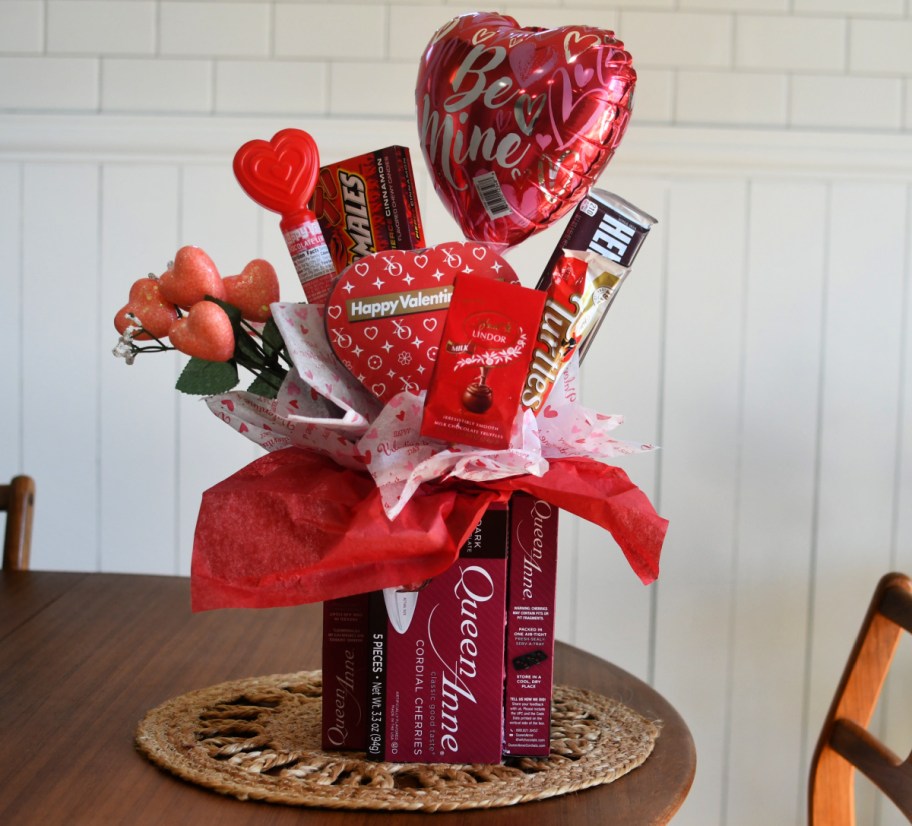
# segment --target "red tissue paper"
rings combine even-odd
[[[329,458],[296,447],[267,454],[204,492],[196,527],[191,576],[192,609],[196,611],[233,607],[279,607],[313,602],[425,581],[449,567],[490,503],[507,500],[513,491],[522,490],[610,530],[637,575],[647,584],[656,578],[667,523],[621,469],[588,459],[553,459],[543,477],[525,475],[477,483],[424,484],[394,521],[385,516],[377,486],[368,473],[341,467]]]

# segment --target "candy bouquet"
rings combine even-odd
[[[210,257],[196,247],[183,247],[163,274],[138,280],[114,323],[122,336],[114,352],[130,361],[143,352],[175,348],[191,357],[176,387],[201,396],[216,416],[268,452],[204,494],[197,523],[192,568],[193,609],[324,603],[324,747],[364,750],[381,760],[499,761],[501,753],[547,754],[547,720],[516,736],[520,721],[549,714],[540,697],[549,691],[557,511],[568,510],[609,530],[642,582],[655,580],[666,524],[624,472],[604,461],[653,447],[614,439],[620,420],[580,405],[579,366],[654,220],[619,197],[592,188],[625,133],[635,80],[630,58],[612,33],[588,27],[523,29],[510,17],[481,13],[459,16],[435,33],[421,59],[416,97],[421,148],[438,192],[467,239],[430,245],[424,239],[408,150],[392,146],[320,168],[317,146],[308,133],[293,128],[240,147],[233,162],[237,179],[250,198],[277,214],[307,301],[281,302],[274,268],[255,259],[237,276],[222,278]],[[575,209],[575,213],[533,286],[524,286],[503,252]],[[459,718],[469,707],[481,736],[459,734]],[[391,690],[401,673],[408,673],[410,715],[401,712],[404,687]],[[240,368],[253,374],[247,389],[237,389]],[[512,615],[523,628],[511,638]],[[516,742],[504,744],[504,725]]]

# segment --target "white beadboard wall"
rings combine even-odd
[[[888,569],[912,569],[912,0],[650,0],[619,2],[525,0],[499,4],[526,26],[586,22],[615,29],[633,54],[640,76],[634,124],[601,182],[660,218],[585,365],[585,402],[601,410],[626,414],[620,436],[658,442],[662,451],[626,460],[624,466],[671,522],[660,580],[648,589],[640,585],[609,538],[584,522],[562,520],[559,635],[649,680],[679,708],[695,735],[699,764],[694,788],[675,822],[697,826],[803,824],[806,775],[816,735],[874,583]],[[142,358],[131,368],[110,356],[116,337],[110,320],[134,279],[162,267],[182,243],[199,244],[230,274],[258,255],[278,266],[286,300],[299,293],[275,218],[248,201],[233,179],[229,161],[239,144],[292,125],[313,132],[327,162],[397,142],[412,147],[428,238],[435,243],[459,237],[457,228],[433,194],[418,148],[412,101],[416,61],[432,30],[470,6],[438,3],[119,0],[3,0],[0,4],[0,425],[0,478],[25,470],[39,479],[33,561],[35,568],[186,574],[200,493],[258,455],[198,402],[172,391],[182,360],[172,355]],[[903,647],[876,724],[903,756],[912,744],[912,646]],[[532,283],[560,233],[557,226],[510,252],[513,265]],[[861,822],[887,826],[905,822],[861,785]]]

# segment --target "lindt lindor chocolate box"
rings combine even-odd
[[[507,613],[504,743],[504,755],[548,755],[550,751],[550,728],[553,679],[554,621],[556,585],[558,509],[547,502],[523,493],[515,493],[510,500],[510,536],[508,608]]]
[[[415,249],[425,246],[408,147],[391,146],[322,167],[311,203],[321,228],[337,273],[372,252],[396,249]]]
[[[405,629],[399,632],[386,614],[382,596],[374,594],[372,606],[370,723],[367,752],[370,757],[395,762],[500,763],[502,756],[504,661],[508,529],[508,506],[496,504],[487,510],[454,564],[417,593],[410,619],[399,616],[397,624]]]
[[[365,750],[367,742],[367,710],[369,593],[325,601],[323,605],[322,663],[323,669],[322,718],[322,745],[325,750]]]
[[[505,449],[509,446],[520,395],[535,345],[535,332],[540,324],[546,296],[544,292],[478,275],[459,274],[456,279],[421,423],[421,434],[436,439],[495,449]]]

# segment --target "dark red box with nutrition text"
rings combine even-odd
[[[550,751],[550,728],[553,681],[554,623],[556,589],[558,508],[527,494],[515,493],[510,500],[510,544],[506,647],[504,711],[504,755],[548,755]]]

